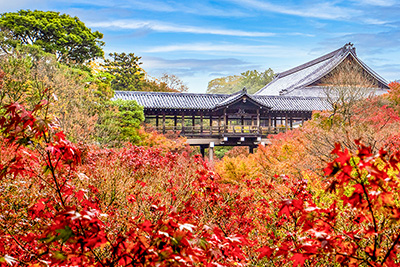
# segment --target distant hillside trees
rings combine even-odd
[[[249,70],[245,72],[241,73],[241,75],[235,75],[218,78],[211,80],[208,84],[207,93],[212,93],[214,94],[219,93],[230,94],[238,91],[246,87],[249,93],[254,93],[270,82],[273,78],[274,74],[273,70],[269,68],[263,72],[260,72],[256,70]]]
[[[93,32],[88,28],[85,25],[79,18],[57,12],[49,11],[39,11],[21,10],[17,12],[4,13],[0,15],[0,29],[6,42],[10,46],[15,47],[19,44],[28,45],[26,44],[35,45],[41,48],[46,52],[56,55],[56,59],[60,62],[72,64],[81,64],[89,60],[103,57],[104,53],[102,49],[104,42],[99,39],[103,39],[103,34],[97,31]]]

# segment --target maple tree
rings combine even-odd
[[[226,204],[222,207],[218,205],[229,193],[216,183],[215,175],[200,158],[196,157],[191,161],[195,172],[184,175],[177,168],[187,168],[186,164],[179,165],[178,155],[172,153],[162,154],[161,150],[131,147],[120,150],[102,149],[91,147],[81,148],[67,140],[62,132],[43,115],[49,102],[41,101],[31,111],[16,103],[4,106],[5,112],[0,120],[1,132],[3,136],[1,144],[1,183],[3,187],[0,208],[3,215],[0,220],[0,263],[7,264],[88,265],[110,266],[117,265],[146,265],[160,263],[167,265],[193,265],[201,262],[208,264],[214,262],[225,266],[247,260],[241,246],[247,244],[246,234],[251,230],[251,224],[243,228],[250,219],[245,216],[227,216],[234,214],[235,205]],[[142,190],[156,177],[165,178],[166,173],[170,174],[169,179],[163,181],[163,190],[153,191],[162,184],[152,184],[148,190]],[[117,180],[109,176],[114,167],[122,176],[114,175],[125,180],[117,186]],[[228,225],[220,219],[232,217]],[[247,204],[245,210],[251,210]]]

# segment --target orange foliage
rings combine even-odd
[[[169,151],[175,153],[186,153],[186,155],[190,154],[193,150],[186,142],[186,138],[178,136],[180,133],[168,132],[164,135],[159,133],[153,129],[146,126],[141,128],[139,131],[139,135],[141,139],[140,144],[142,146],[157,148],[161,148],[165,151]]]

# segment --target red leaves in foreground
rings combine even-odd
[[[5,137],[0,139],[1,152],[0,165],[1,169],[0,226],[0,265],[93,266],[193,266],[197,264],[227,266],[246,262],[247,258],[242,248],[249,245],[248,235],[252,229],[251,219],[247,217],[248,206],[240,206],[247,201],[239,198],[228,205],[219,206],[224,200],[224,194],[228,194],[217,181],[216,175],[208,170],[207,165],[197,157],[194,163],[199,170],[190,189],[181,176],[169,178],[167,192],[176,205],[160,202],[159,192],[130,195],[124,198],[129,204],[123,209],[116,209],[114,203],[106,201],[105,195],[110,192],[100,191],[93,185],[102,183],[96,172],[100,165],[118,164],[114,168],[124,167],[135,180],[160,171],[171,171],[176,168],[178,155],[171,153],[162,154],[160,150],[142,148],[131,146],[119,150],[92,148],[96,151],[85,152],[84,163],[81,158],[82,154],[78,146],[68,141],[63,133],[45,123],[46,119],[37,119],[35,115],[45,103],[43,102],[30,112],[17,103],[5,107],[5,115],[0,118],[1,134]],[[214,221],[224,215],[230,217],[229,225],[217,225]],[[139,207],[135,217],[125,217],[135,205]],[[140,180],[136,180],[138,187],[145,189],[147,183]],[[204,220],[205,212],[216,219]],[[178,194],[188,196],[184,199],[176,199]],[[88,170],[87,176],[79,170]],[[19,196],[19,187],[23,193]]]
[[[294,194],[292,199],[281,202],[278,215],[286,224],[286,228],[290,231],[286,237],[274,241],[278,244],[275,254],[273,248],[268,246],[258,250],[261,258],[276,259],[280,255],[284,255],[283,261],[291,254],[290,258],[294,266],[302,266],[307,262],[312,265],[323,259],[330,261],[334,260],[344,266],[359,266],[365,264],[371,266],[398,266],[400,259],[396,256],[400,251],[400,224],[398,220],[400,209],[398,202],[399,196],[399,182],[397,177],[400,154],[395,154],[388,158],[383,151],[376,155],[372,155],[370,148],[364,146],[357,140],[358,154],[351,155],[348,150],[342,150],[338,143],[332,153],[338,156],[333,162],[329,163],[324,173],[330,175],[331,183],[329,190],[333,193],[327,198],[328,204],[331,200],[335,200],[329,208],[324,208],[314,200],[306,198],[307,194]],[[336,203],[337,199],[342,200],[338,208]]]
[[[58,132],[43,119],[36,119],[36,114],[45,103],[41,103],[31,112],[16,104],[6,106],[6,115],[0,118],[1,134],[0,183],[0,265],[93,266],[222,266],[253,264],[306,266],[321,265],[328,263],[346,266],[399,266],[400,230],[399,182],[398,178],[399,154],[389,156],[383,151],[375,155],[358,141],[358,153],[352,154],[337,144],[333,152],[337,157],[324,169],[327,176],[320,179],[329,182],[328,191],[317,195],[305,179],[293,180],[285,176],[278,176],[271,182],[258,178],[239,186],[220,183],[218,175],[209,170],[207,164],[198,157],[192,158],[193,177],[183,175],[190,165],[180,166],[180,172],[173,172],[179,163],[178,155],[157,150],[131,146],[119,150],[91,148],[83,153],[80,148],[66,139],[63,133]],[[119,179],[127,181],[126,194],[117,191],[113,182],[107,190],[100,190],[100,184]],[[147,190],[153,178],[160,171],[165,179],[162,184],[153,185],[152,189],[160,187],[158,191]],[[98,174],[98,169],[112,163],[110,172]],[[121,175],[121,168],[129,173],[128,177]]]

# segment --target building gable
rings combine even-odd
[[[388,87],[387,82],[357,57],[355,50],[352,44],[349,43],[339,49],[299,66],[284,72],[277,74],[273,81],[268,84],[257,92],[256,95],[281,95],[294,96],[317,97],[323,97],[323,83],[328,82],[326,77],[332,77],[331,72],[335,72],[346,62],[351,62],[359,68],[359,75],[361,72],[364,76],[364,83],[366,79],[374,85],[373,87],[378,94],[384,93]],[[344,68],[341,73],[345,74],[346,70]]]

